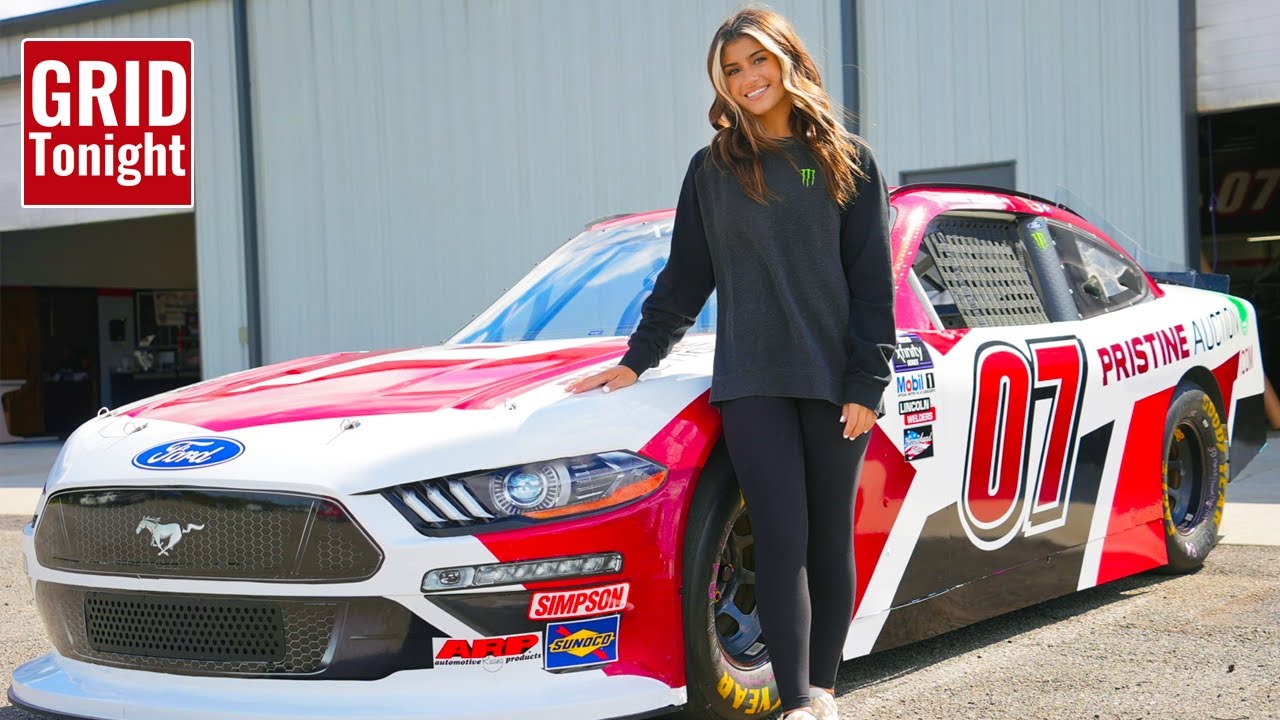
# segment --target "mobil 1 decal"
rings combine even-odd
[[[975,357],[970,416],[961,475],[952,500],[927,515],[896,588],[891,611],[873,649],[878,652],[1077,590],[1113,428],[1111,421],[1084,433],[1079,426],[1087,371],[1084,347],[1075,337],[1052,337],[1020,343],[988,342],[979,347]]]
[[[959,507],[961,523],[972,544],[983,550],[997,550],[1022,532],[1031,535],[1065,524],[1076,454],[1076,438],[1086,379],[1087,365],[1084,347],[1077,337],[1028,340],[1025,349],[999,340],[983,344],[976,353],[971,414]]]

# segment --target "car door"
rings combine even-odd
[[[1079,569],[1045,567],[1062,563],[1063,552],[1087,541],[1092,517],[1086,512],[1070,512],[1095,495],[1101,469],[1079,463],[1080,455],[1093,456],[1110,438],[1078,434],[1090,363],[1077,330],[1078,317],[1043,219],[1028,213],[965,210],[939,213],[924,229],[908,283],[923,309],[921,327],[900,333],[882,429],[900,444],[904,475],[911,479],[887,546],[899,556],[890,614],[876,642],[876,649],[888,648],[1075,590]]]

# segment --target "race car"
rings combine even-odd
[[[568,383],[617,363],[670,248],[672,210],[610,218],[587,226],[444,344],[405,351],[332,353],[234,373],[109,411],[83,424],[62,447],[23,543],[25,567],[54,651],[16,669],[8,697],[17,706],[62,717],[231,719],[338,718],[641,718],[677,711],[694,718],[744,718],[777,710],[779,699],[756,611],[753,535],[709,393],[718,309],[714,294],[664,362],[618,393],[566,393]],[[846,660],[899,646],[1054,597],[1152,569],[1182,572],[1199,567],[1216,543],[1228,483],[1264,444],[1263,387],[1255,310],[1238,297],[1155,281],[1099,229],[1067,208],[1033,196],[973,186],[904,186],[891,192],[898,342],[882,418],[873,427],[855,509],[856,605],[843,649]]]

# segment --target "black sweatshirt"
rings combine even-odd
[[[887,186],[870,151],[860,142],[860,166],[869,178],[857,181],[856,199],[843,209],[828,195],[821,170],[804,142],[789,137],[783,151],[796,161],[794,167],[781,152],[764,152],[761,159],[765,183],[778,198],[763,206],[747,196],[735,176],[716,167],[705,147],[692,156],[676,208],[669,258],[642,307],[642,318],[620,363],[639,374],[659,363],[691,327],[713,289],[718,288],[717,330],[710,400],[713,404],[741,396],[762,395],[827,399],[836,404],[857,403],[883,414],[882,395],[891,378],[890,360],[896,345]]]

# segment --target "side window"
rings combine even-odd
[[[1149,288],[1141,270],[1101,240],[1081,230],[1061,223],[1051,222],[1049,228],[1055,242],[1075,303],[1082,318],[1088,318],[1142,302],[1150,298]]]
[[[945,328],[1008,326],[1040,324],[1048,321],[1027,256],[1027,252],[1019,238],[1016,219],[1002,214],[986,213],[980,216],[951,214],[939,216],[927,228],[913,268],[927,299]]]

